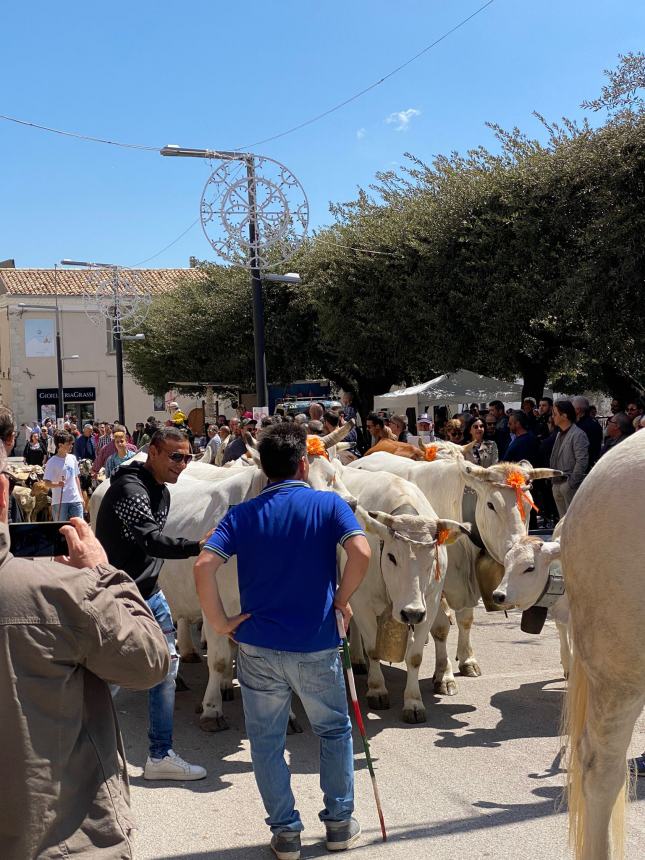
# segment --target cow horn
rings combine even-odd
[[[353,419],[351,419],[330,433],[322,437],[321,438],[326,450],[342,441],[354,427],[354,423]]]
[[[470,523],[463,523],[448,519],[441,519],[437,521],[437,533],[442,530],[449,530],[452,532],[457,532],[470,535],[472,527],[471,527]],[[456,538],[458,535],[455,535],[455,540]],[[452,542],[450,539],[448,542]]]
[[[394,530],[396,523],[395,519],[392,515],[385,512],[379,511],[368,511],[369,516],[373,519],[382,524],[386,526],[390,529]]]
[[[477,443],[474,440],[462,446],[461,447],[461,454],[465,454],[472,450]]]
[[[419,436],[417,442],[418,440],[418,446],[421,450],[421,451],[425,452],[427,446],[425,444],[421,436]]]
[[[547,468],[534,468],[530,470],[530,476],[531,480],[548,479],[562,476],[564,473],[559,470],[555,469]]]
[[[248,431],[244,431],[244,440],[247,447],[248,448],[258,449],[258,445],[257,441]]]

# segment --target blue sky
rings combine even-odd
[[[330,107],[383,76],[483,4],[484,0],[397,0],[347,0],[312,4],[309,0],[247,0],[246,4],[198,0],[188,3],[113,0],[109,5],[69,1],[57,5],[36,0],[4,5],[0,112],[54,127],[117,140],[152,145],[233,148],[276,134]],[[328,202],[349,200],[380,171],[401,164],[406,149],[427,161],[436,154],[494,142],[484,123],[488,120],[542,134],[531,113],[535,108],[549,118],[580,116],[579,102],[600,92],[603,68],[615,66],[618,54],[645,47],[645,4],[640,0],[495,0],[491,6],[423,57],[357,101],[309,127],[258,148],[260,152],[286,164],[299,177],[309,197],[313,227],[330,222]],[[14,257],[19,267],[49,267],[64,256],[134,265],[160,251],[196,219],[209,163],[77,141],[0,121],[2,200],[0,208],[0,258]],[[189,257],[214,258],[198,225],[147,266],[187,266]]]

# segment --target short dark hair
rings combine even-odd
[[[323,421],[335,428],[339,426],[340,420],[339,415],[330,411],[326,411],[323,416]]]
[[[157,448],[159,448],[168,440],[179,442],[187,441],[187,437],[186,434],[176,427],[162,427],[164,428],[157,429],[151,437],[150,444]]]
[[[2,406],[0,409],[0,441],[5,443],[15,431],[15,423],[13,414],[9,408]]]
[[[56,450],[61,446],[74,441],[74,437],[71,433],[64,431],[57,431],[54,435],[54,442]]]
[[[490,408],[494,408],[503,412],[505,411],[505,407],[503,402],[499,400],[493,400],[489,402],[488,407]]]
[[[384,418],[374,412],[371,412],[367,415],[366,422],[369,421],[383,429],[384,426]]]
[[[259,443],[258,448],[262,467],[269,480],[278,481],[291,478],[296,474],[300,459],[307,454],[307,434],[305,428],[300,424],[294,423],[281,423],[266,429]]]
[[[557,400],[554,405],[560,413],[565,415],[570,422],[574,424],[576,423],[576,414],[574,406],[570,400]]]
[[[547,396],[543,396],[540,398],[540,402],[544,401],[548,403],[550,408],[554,407],[553,406],[553,400],[551,397]]]
[[[523,429],[528,429],[528,416],[524,411],[520,410],[514,410],[511,414],[514,419],[520,424]]]

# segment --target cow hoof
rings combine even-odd
[[[479,666],[476,662],[473,662],[460,666],[460,674],[464,677],[478,677],[482,675],[481,670]]]
[[[232,686],[230,687],[221,687],[221,691],[222,701],[229,702],[234,700],[234,690]]]
[[[203,713],[203,706],[200,702],[199,704],[195,706],[195,712],[196,714],[200,714]]]
[[[230,729],[224,715],[217,715],[219,716],[207,717],[203,717],[200,719],[199,728],[206,732],[218,732]]]
[[[295,716],[290,716],[288,721],[287,734],[289,735],[294,734],[298,734],[303,733],[304,729]]]
[[[434,680],[434,693],[437,695],[455,696],[457,692],[456,682],[453,680],[446,680],[438,681]]]
[[[355,675],[367,675],[368,671],[367,666],[363,663],[352,663],[352,670]]]
[[[389,695],[386,691],[385,693],[373,694],[368,694],[367,698],[368,706],[373,710],[382,710],[389,709],[390,705]]]
[[[201,658],[196,652],[190,652],[185,655],[182,655],[180,658],[182,663],[201,663]]]
[[[177,675],[175,682],[175,692],[185,692],[190,690],[190,688],[183,679],[181,675]]]
[[[418,705],[415,704],[410,707],[404,708],[402,716],[404,722],[413,724],[426,722],[426,711],[424,706],[420,704]]]

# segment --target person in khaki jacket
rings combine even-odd
[[[108,683],[139,690],[152,687],[163,680],[169,669],[169,652],[164,635],[130,577],[109,565],[103,549],[83,520],[75,517],[63,530],[70,554],[64,563],[40,559],[15,558],[10,552],[5,499],[0,498],[0,733],[0,855],[3,860],[51,860],[55,858],[86,857],[95,860],[122,860],[133,857],[133,824],[124,751]],[[4,447],[0,443],[0,474],[5,463]],[[7,491],[0,481],[0,497]]]

